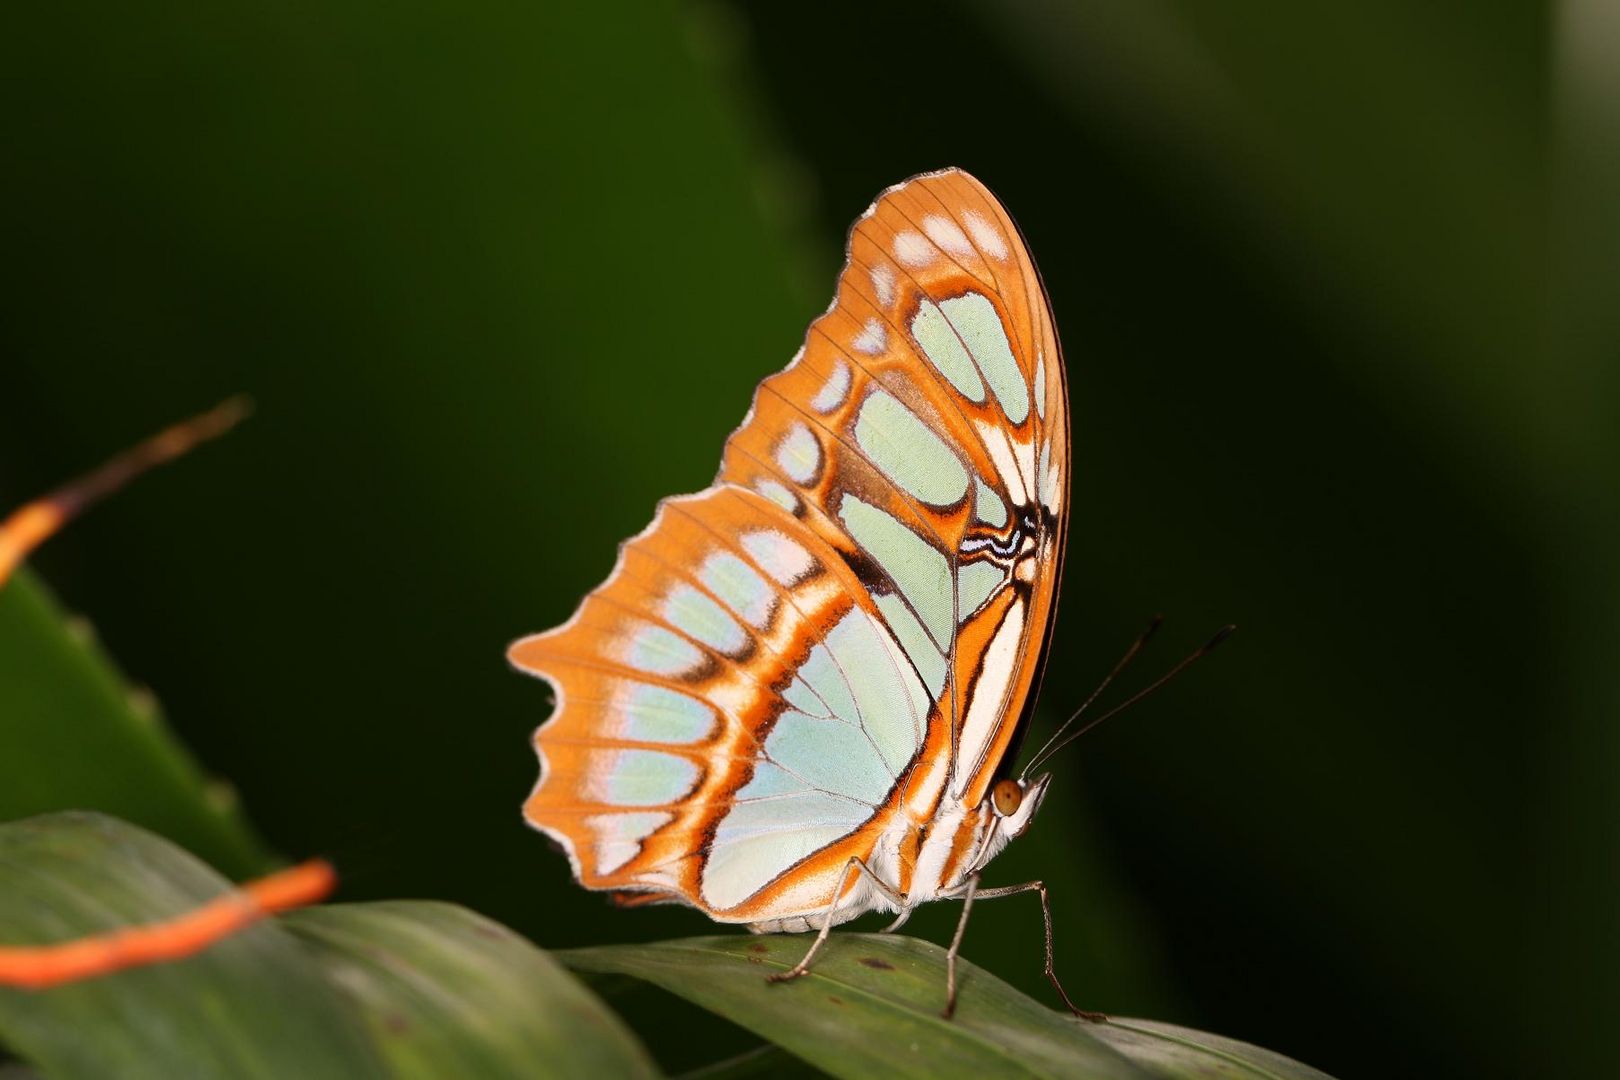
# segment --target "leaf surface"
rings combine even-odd
[[[1325,1074],[1247,1044],[1163,1024],[1128,1019],[1093,1025],[1044,1006],[969,962],[959,960],[960,999],[954,1019],[941,1018],[945,987],[945,950],[915,938],[868,934],[834,934],[808,976],[785,984],[767,984],[765,975],[791,968],[809,944],[808,937],[704,937],[646,945],[615,946],[566,951],[558,957],[579,972],[626,974],[651,982],[761,1035],[834,1076],[982,1076],[1115,1078],[1134,1080],[1216,1077],[1320,1080]]]
[[[150,696],[131,689],[92,638],[87,624],[66,616],[40,580],[24,568],[0,588],[0,748],[0,821],[65,810],[92,809],[120,817],[169,837],[233,877],[245,878],[264,871],[270,859],[232,805],[224,787],[212,785],[165,727]]]
[[[0,1042],[49,1076],[60,1078],[166,1078],[192,1076],[344,1078],[387,1075],[358,1017],[327,980],[323,970],[296,939],[272,920],[254,925],[185,960],[139,968],[41,991],[0,988]],[[134,826],[95,814],[65,813],[0,824],[0,940],[9,946],[53,943],[166,919],[193,909],[229,890],[231,883],[173,844]]]
[[[289,914],[284,921],[309,947],[331,979],[357,1007],[395,1078],[477,1077],[486,1078],[569,1076],[651,1077],[658,1074],[649,1057],[622,1022],[557,961],[509,929],[458,906],[436,902],[402,901],[309,908]]]

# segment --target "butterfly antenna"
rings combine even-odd
[[[1130,646],[1113,668],[1093,691],[1040,748],[1021,775],[1026,776],[1047,756],[1049,751],[1071,725],[1078,720],[1143,648],[1163,622],[1163,615],[1154,616],[1147,627]]]
[[[1026,776],[1070,743],[1105,721],[1146,698],[1167,684],[1193,663],[1206,655],[1228,638],[1237,628],[1235,624],[1228,624],[1216,632],[1211,639],[1187,656],[1155,681],[1053,745],[1051,740],[1047,741],[1050,749],[1044,747],[1022,774]],[[1110,680],[1146,638],[1145,634],[1110,675]],[[1100,692],[1100,688],[1084,703],[1088,705]],[[1066,722],[1059,731],[1059,736],[1070,722]],[[1148,635],[1158,626],[1156,620]],[[1075,715],[1084,710],[1084,705]]]

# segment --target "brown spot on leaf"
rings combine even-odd
[[[875,957],[864,957],[860,959],[860,963],[870,968],[878,970],[894,970],[893,965],[883,959]]]
[[[843,1006],[844,1002],[839,998],[830,994],[827,999],[832,1005]]]
[[[765,953],[769,951],[769,947],[761,942],[756,942],[748,946],[749,951],[753,953]]]

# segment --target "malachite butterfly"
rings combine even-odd
[[[1053,627],[1068,519],[1070,445],[1065,366],[1042,280],[1016,226],[998,200],[967,172],[950,169],[915,177],[885,191],[852,227],[834,299],[788,367],[761,382],[748,415],[726,443],[719,475],[706,491],[663,500],[649,528],[625,544],[611,574],[563,625],[512,644],[510,662],[553,686],[556,709],[535,735],[541,778],[525,806],[526,820],[562,845],[580,883],[630,905],[675,902],[759,931],[822,931],[874,909],[904,917],[921,902],[1044,890],[1039,883],[978,891],[979,871],[1034,818],[1049,780],[1011,777],[1011,764],[1034,703]]]

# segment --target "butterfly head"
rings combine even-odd
[[[1051,778],[1049,774],[1044,774],[1031,781],[1010,778],[1003,778],[992,787],[990,798],[991,808],[998,821],[999,831],[1009,840],[1022,834],[1033,819],[1045,795]]]
[[[979,838],[977,850],[963,876],[980,871],[1009,843],[1027,829],[1045,796],[1051,774],[1043,774],[1032,781],[1008,777],[997,781],[971,820],[976,819]]]

